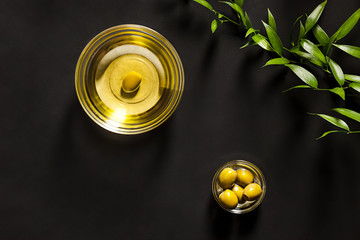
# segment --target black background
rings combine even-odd
[[[360,168],[359,135],[333,134],[320,141],[315,140],[322,132],[336,128],[307,112],[331,113],[330,108],[340,106],[359,109],[359,98],[349,96],[347,106],[334,94],[301,90],[285,93],[281,91],[302,82],[292,73],[281,67],[260,68],[272,56],[255,46],[239,50],[246,41],[241,37],[245,34],[228,25],[221,26],[213,36],[209,28],[213,14],[194,2],[185,0],[73,1],[34,0],[30,1],[2,0],[0,4],[1,113],[0,124],[0,239],[244,239],[359,239],[360,191]],[[106,131],[91,121],[82,109],[77,99],[74,84],[74,74],[77,60],[82,50],[90,39],[106,28],[124,23],[133,23],[147,26],[163,34],[176,48],[183,62],[185,73],[185,88],[181,102],[174,114],[166,123],[151,132],[134,136],[121,136]],[[217,168],[226,162],[235,159],[246,159],[261,167],[267,182],[267,193],[263,202],[257,210],[244,215],[230,215],[217,206],[211,194],[211,179]],[[297,17],[314,9],[321,1],[247,0],[244,6],[256,27],[262,29],[261,20],[267,20],[267,8],[270,8],[277,21],[279,34],[287,46],[292,24]],[[320,21],[321,26],[331,35],[360,5],[358,0],[331,0],[327,5]],[[360,74],[359,60],[335,50],[333,56],[346,73]],[[341,43],[360,46],[359,23]],[[334,80],[315,71],[323,87]],[[214,1],[210,2],[232,17],[232,11]],[[351,128],[360,128],[349,121]]]

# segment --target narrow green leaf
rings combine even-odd
[[[257,45],[258,45],[265,50],[269,51],[273,51],[273,50],[270,44],[265,37],[259,34],[255,34],[252,38]]]
[[[299,48],[300,47],[295,47],[291,49],[290,48],[290,52],[296,54],[304,59],[305,59],[314,64],[318,66],[322,67],[325,65],[322,62],[310,54],[306,52],[301,51]]]
[[[356,75],[348,74],[344,74],[344,78],[347,80],[355,82],[359,82],[360,84],[360,76]]]
[[[293,48],[289,49],[289,52],[294,53],[299,52],[297,51],[301,51],[300,48],[300,46],[298,45],[294,46]]]
[[[238,5],[240,7],[242,7],[243,3],[244,0],[234,0],[234,3]]]
[[[312,115],[316,115],[320,117],[334,125],[340,128],[344,129],[348,131],[350,131],[349,127],[348,126],[345,121],[341,120],[343,119],[335,118],[335,117],[323,114],[314,114]]]
[[[224,15],[223,14],[216,12],[216,14],[219,20],[220,19],[224,17]]]
[[[268,24],[272,27],[275,32],[277,32],[277,28],[275,20],[269,8],[268,11]]]
[[[344,73],[343,72],[341,68],[336,62],[331,59],[327,57],[328,62],[332,73],[339,84],[341,86],[343,86],[345,81]]]
[[[360,83],[354,82],[352,83],[350,83],[349,86],[350,87],[358,92],[360,92]]]
[[[336,87],[336,88],[329,89],[329,91],[336,94],[342,98],[344,101],[345,99],[345,93],[344,89],[340,87]]]
[[[245,19],[246,25],[245,25],[247,29],[251,28],[252,26],[252,24],[248,15],[246,11],[245,12]]]
[[[211,30],[213,34],[216,30],[218,26],[218,20],[216,19],[214,19],[211,24]]]
[[[327,55],[331,48],[333,43],[335,42],[336,38],[338,33],[333,34],[331,37],[330,37],[328,42],[324,47],[323,52],[325,56]]]
[[[329,38],[325,31],[317,24],[316,23],[315,27],[313,27],[312,31],[315,37],[320,44],[325,45],[329,42]]]
[[[321,15],[327,2],[328,1],[324,1],[316,7],[313,11],[307,18],[305,24],[305,32],[307,32],[311,30],[314,27]]]
[[[192,0],[194,1],[209,9],[209,10],[213,10],[213,8],[210,3],[209,3],[205,0]]]
[[[349,45],[344,45],[332,44],[336,47],[347,53],[352,56],[357,57],[355,58],[360,58],[360,47],[353,46]]]
[[[238,15],[242,21],[244,25],[245,27],[246,25],[246,23],[244,14],[242,8],[238,5],[234,3],[230,2],[222,1],[218,1],[225,4],[226,4],[232,8]]]
[[[302,15],[298,17],[295,21],[293,25],[294,27],[298,21],[300,21],[303,16],[304,15]]]
[[[334,35],[336,34],[336,40],[339,40],[346,36],[354,27],[358,21],[360,17],[360,8],[355,12],[345,21]]]
[[[314,88],[317,88],[318,84],[318,82],[315,76],[310,72],[304,68],[300,66],[293,64],[286,64],[285,66],[289,67],[303,82]]]
[[[326,63],[326,59],[322,52],[321,51],[315,44],[310,41],[306,39],[305,39],[300,42],[301,45],[304,49],[305,50],[313,56],[321,61],[321,62]]]
[[[283,50],[283,45],[280,38],[279,37],[274,29],[269,25],[262,21],[262,22],[265,27],[269,40],[271,44],[271,45],[275,51],[278,55],[282,56]]]
[[[241,49],[245,48],[249,46],[255,45],[257,44],[253,41],[249,41],[249,42],[239,48]]]
[[[357,112],[349,109],[343,108],[336,108],[332,109],[332,110],[341,114],[347,117],[356,121],[360,122],[360,113]]]
[[[294,89],[298,89],[311,88],[309,85],[298,85],[296,86],[295,86],[283,91],[283,93],[287,92]]]
[[[290,34],[290,42],[292,45],[293,46],[295,45],[293,39],[293,35],[295,27],[298,21],[300,21],[300,19],[304,16],[302,15],[298,17],[295,21],[292,27]]]
[[[299,42],[304,38],[305,34],[305,29],[301,21],[300,20],[299,27],[299,31],[298,42]]]
[[[320,137],[316,138],[316,140],[318,140],[332,133],[338,133],[342,132],[343,133],[347,133],[347,131],[339,130],[331,130],[333,131],[328,131],[323,133]]]
[[[249,36],[250,34],[259,32],[259,31],[252,28],[249,28],[246,33],[245,38]]]
[[[268,61],[266,63],[264,66],[273,65],[284,65],[289,63],[291,62],[287,59],[282,57],[280,58],[275,58]]]

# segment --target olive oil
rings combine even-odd
[[[164,69],[159,59],[150,51],[143,47],[135,45],[123,45],[113,49],[103,56],[97,67],[95,77],[95,86],[99,101],[109,109],[109,113],[114,121],[124,120],[133,118],[149,111],[159,100],[165,86],[159,83],[164,83]],[[128,74],[133,72],[138,74],[142,77],[137,90],[129,93],[123,89],[124,80]]]
[[[184,74],[181,61],[175,49],[163,36],[151,29],[142,26],[129,24],[116,26],[108,29],[95,36],[87,45],[80,56],[77,66],[75,75],[76,89],[80,102],[87,114],[99,125],[113,132],[125,134],[136,134],[148,131],[162,124],[173,112],[178,104],[181,97],[184,85]]]

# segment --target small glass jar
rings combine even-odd
[[[264,176],[258,167],[251,163],[247,161],[243,160],[235,160],[228,162],[220,167],[216,172],[213,178],[212,185],[212,192],[215,199],[218,204],[225,210],[231,213],[237,214],[241,214],[249,212],[253,210],[260,205],[265,195],[266,191],[266,184]],[[241,168],[249,170],[253,174],[254,178],[253,182],[259,184],[262,190],[260,195],[256,199],[251,201],[247,200],[242,200],[244,201],[239,202],[235,208],[229,208],[223,204],[219,198],[219,196],[225,189],[222,188],[219,183],[219,176],[223,169],[230,168],[236,171],[236,170]]]

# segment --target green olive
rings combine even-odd
[[[254,181],[254,177],[252,173],[248,170],[244,168],[240,168],[236,170],[237,175],[237,179],[236,180],[239,185],[243,187],[244,187],[249,184],[253,182]]]
[[[220,202],[224,203],[222,204],[228,208],[235,208],[237,206],[238,202],[238,198],[234,192],[228,189],[224,191],[219,195]]]
[[[219,183],[221,187],[225,189],[227,188],[231,188],[234,183],[237,176],[237,175],[236,171],[231,168],[227,167],[222,170],[219,176]]]
[[[241,201],[243,197],[244,189],[238,185],[236,184],[235,183],[232,189],[232,190],[236,195],[238,198],[239,203]]]
[[[259,197],[262,192],[262,189],[260,185],[256,183],[252,183],[248,185],[244,188],[244,195],[246,198],[246,199],[251,201],[257,199],[255,198]]]
[[[133,92],[138,89],[139,86],[141,81],[141,75],[138,73],[134,71],[132,71],[128,73],[127,74],[124,78],[122,84],[122,89],[125,91],[123,92],[129,93]]]

